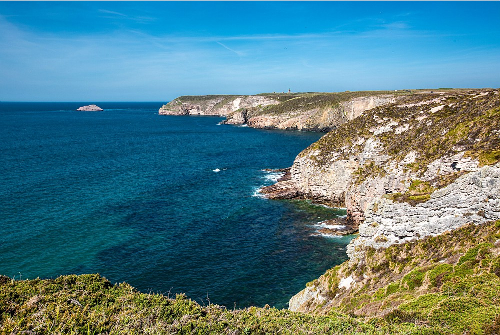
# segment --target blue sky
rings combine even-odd
[[[500,87],[500,1],[490,2],[0,2],[0,101],[168,101],[180,95],[215,94],[251,94],[291,90],[295,92],[316,91],[322,92],[416,88],[461,87]]]

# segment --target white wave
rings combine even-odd
[[[211,171],[215,172],[217,172],[215,173],[222,171],[218,168],[215,169]]]
[[[343,236],[339,235],[335,235],[323,233],[317,232],[318,233],[314,233],[309,236],[318,236],[326,238],[340,238]]]
[[[248,125],[247,124],[243,124],[238,127],[248,127]]]
[[[265,171],[268,172],[264,175],[264,179],[271,182],[276,183],[278,180],[279,179],[284,176],[284,172],[273,172]]]
[[[265,197],[261,192],[260,194],[260,189],[264,186],[260,186],[258,187],[254,187],[253,190],[252,196],[255,197],[261,198],[265,198]]]
[[[319,229],[327,229],[336,230],[343,229],[347,226],[343,225],[335,225],[327,224],[323,221],[324,222],[320,222],[314,225],[313,226]]]

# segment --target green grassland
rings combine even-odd
[[[444,334],[498,334],[500,330],[500,220],[480,225],[467,225],[459,229],[436,236],[377,250],[367,246],[364,258],[354,265],[346,262],[328,271],[319,279],[307,284],[314,287],[320,281],[324,282],[328,288],[328,294],[336,302],[330,306],[318,306],[315,313],[326,314],[334,312],[377,320],[382,319],[392,324],[409,323]],[[359,284],[354,288],[347,290],[338,287],[341,277],[353,276]]]

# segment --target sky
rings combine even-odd
[[[8,2],[0,1],[0,101],[169,101],[181,95],[230,94],[254,94],[268,92],[326,92],[455,87],[465,88],[500,87],[500,2],[296,2],[209,2]]]

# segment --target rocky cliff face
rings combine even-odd
[[[349,221],[357,225],[364,221],[364,213],[373,200],[384,195],[393,195],[396,200],[415,202],[427,200],[433,190],[442,188],[464,173],[476,171],[480,166],[497,162],[500,157],[499,110],[500,102],[498,90],[474,91],[418,94],[401,98],[397,104],[374,108],[361,116],[329,133],[298,155],[291,169],[291,180],[261,190],[271,198],[289,197],[308,198],[320,202],[347,208]]]
[[[291,310],[312,311],[328,306],[340,306],[339,290],[351,290],[352,285],[366,281],[367,277],[350,273],[352,269],[363,267],[369,256],[379,249],[386,250],[392,246],[410,242],[454,230],[467,224],[477,225],[500,218],[500,107],[499,90],[462,90],[457,91],[409,96],[393,105],[375,108],[326,135],[299,155],[292,166],[290,180],[262,190],[272,198],[285,194],[348,207],[348,219],[359,226],[359,236],[348,245],[349,261],[342,266],[351,270],[330,270],[324,276],[291,299],[290,306]],[[385,286],[388,279],[379,277]]]
[[[159,113],[163,115],[204,115],[225,116],[226,120],[221,123],[235,125],[246,124],[251,127],[266,129],[308,130],[317,131],[328,131],[360,115],[365,111],[378,106],[394,103],[394,102],[403,95],[385,92],[345,92],[341,93],[311,93],[267,94],[248,96],[185,96],[177,98],[160,108]]]
[[[159,114],[164,115],[196,115],[219,116],[225,116],[236,111],[240,111],[241,112],[247,109],[266,106],[279,103],[277,100],[264,96],[241,96],[219,95],[211,95],[207,96],[184,96],[177,98],[163,106],[159,110]],[[243,113],[240,113],[241,121],[237,116],[235,120],[245,124],[246,120]]]
[[[359,236],[348,247],[347,252],[351,260],[356,260],[360,258],[358,250],[362,247],[370,246],[377,249],[409,241],[427,236],[432,236],[456,229],[468,223],[481,224],[488,221],[500,219],[500,163],[493,166],[486,166],[475,172],[465,174],[449,185],[432,193],[429,200],[419,203],[414,206],[406,202],[396,202],[387,197],[374,198],[364,213],[366,219],[359,227]]]

